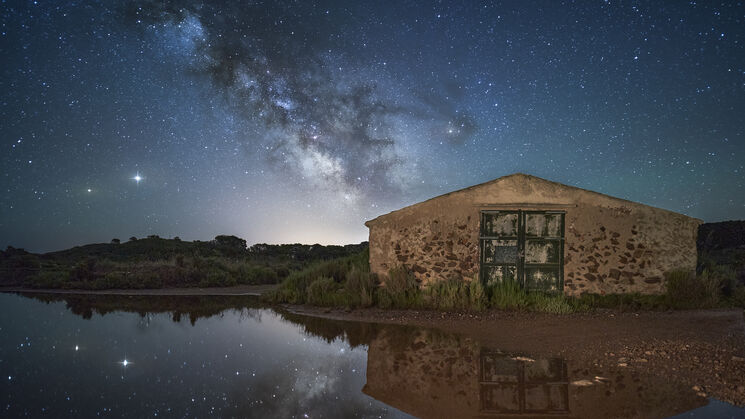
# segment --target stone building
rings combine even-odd
[[[695,271],[697,257],[696,238],[700,219],[519,173],[443,195],[387,214],[368,221],[371,271],[385,278],[390,269],[402,267],[412,272],[423,285],[453,277],[469,279],[478,278],[488,284],[510,280],[517,281],[526,288],[563,292],[568,295],[587,293],[664,293],[665,273],[674,270]]]

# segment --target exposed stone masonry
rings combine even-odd
[[[479,277],[479,234],[480,212],[487,209],[558,210],[565,212],[564,278],[564,293],[570,295],[585,293],[659,293],[664,291],[664,273],[679,269],[694,271],[696,264],[696,238],[699,220],[679,214],[522,174],[516,174],[448,194],[384,215],[366,223],[370,230],[370,259],[372,271],[384,277],[392,268],[403,267],[411,271],[423,285],[457,276],[469,280]]]

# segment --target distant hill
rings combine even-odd
[[[313,262],[337,258],[359,253],[367,249],[367,242],[343,246],[335,245],[325,246],[321,245],[285,244],[280,245],[258,244],[247,247],[245,240],[235,236],[220,235],[209,241],[183,241],[177,238],[169,239],[152,236],[142,239],[133,238],[123,243],[116,239],[109,243],[90,244],[60,251],[38,254],[10,247],[0,253],[0,285],[45,288],[105,289],[110,288],[149,288],[195,286],[224,286],[242,284],[275,283],[287,276],[292,271],[301,269]]]
[[[726,249],[745,249],[745,221],[724,221],[726,222],[706,223],[701,225],[699,229],[697,244],[700,251],[706,251]]]
[[[724,221],[726,222],[707,223],[700,225],[697,243],[699,258],[699,270],[708,269],[714,266],[725,267],[733,271],[738,282],[745,285],[745,221]]]

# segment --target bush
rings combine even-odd
[[[665,273],[667,292],[667,302],[670,307],[679,309],[710,308],[717,306],[719,302],[721,287],[721,280],[716,274],[712,274],[709,270],[704,270],[701,274],[697,276],[692,272],[681,270],[678,270]]]
[[[60,287],[64,280],[68,278],[69,273],[65,271],[53,271],[45,270],[47,271],[42,271],[28,278],[26,284],[27,285],[33,288],[56,288]]]
[[[730,304],[737,307],[744,308],[745,310],[745,286],[740,285],[734,289],[729,299]]]
[[[333,278],[319,278],[311,283],[307,288],[306,302],[313,305],[326,306],[335,305],[334,303],[339,300],[338,295],[339,285],[335,282]]]
[[[379,287],[376,294],[378,304],[383,308],[395,307],[398,308],[413,308],[421,306],[421,302],[418,284],[412,273],[401,267],[390,270],[383,286]]]
[[[426,307],[436,309],[444,310],[467,309],[469,304],[468,285],[460,278],[452,277],[444,281],[439,281],[428,285],[423,291],[423,302]]]
[[[374,294],[378,285],[373,276],[368,272],[363,271],[353,265],[348,273],[344,287],[344,291],[348,299],[349,306],[354,307],[368,307],[372,305],[374,301]]]

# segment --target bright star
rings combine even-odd
[[[130,364],[132,363],[126,359],[124,359],[124,360],[120,362],[124,367],[126,367]]]
[[[132,179],[136,181],[137,184],[139,184],[142,179],[143,181],[143,179],[139,174],[138,172]]]
[[[92,191],[92,189],[88,188],[87,191],[89,193],[93,192]]]
[[[77,344],[74,349],[76,350],[74,351],[78,351],[79,350],[79,346]]]

